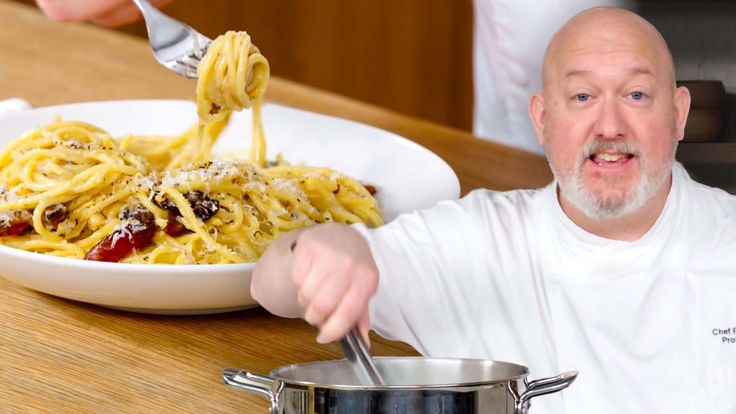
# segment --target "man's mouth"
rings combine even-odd
[[[594,153],[590,155],[589,160],[600,166],[617,166],[623,164],[634,157],[634,154],[628,153],[607,153]]]

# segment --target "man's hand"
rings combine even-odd
[[[341,339],[356,323],[366,339],[370,326],[368,304],[378,285],[378,271],[367,243],[360,234],[349,226],[334,223],[319,225],[300,231],[288,233],[271,245],[254,269],[251,290],[252,296],[268,310],[283,316],[301,316],[310,324],[320,327],[317,342],[325,343]],[[282,282],[289,286],[277,286]]]
[[[59,21],[90,21],[96,24],[109,27],[114,27],[135,22],[141,19],[141,13],[131,0],[36,0],[39,7],[49,18]],[[150,3],[157,7],[163,6],[173,0],[150,0]]]

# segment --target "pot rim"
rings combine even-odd
[[[402,385],[375,385],[371,386],[350,384],[324,384],[310,381],[289,379],[276,375],[277,371],[306,366],[326,365],[346,361],[346,359],[317,361],[280,366],[270,371],[269,377],[279,382],[292,386],[299,386],[343,390],[368,390],[372,391],[379,390],[431,390],[455,388],[467,388],[503,384],[516,380],[528,377],[530,373],[529,368],[523,365],[504,361],[466,358],[454,358],[411,356],[404,357],[388,356],[376,356],[373,360],[413,360],[466,362],[475,363],[490,363],[502,365],[521,371],[519,375],[482,381],[455,383]]]

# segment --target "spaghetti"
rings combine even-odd
[[[274,166],[266,165],[264,136],[260,120],[260,103],[269,78],[267,62],[245,33],[229,32],[213,41],[198,69],[197,101],[200,123],[176,138],[127,136],[117,139],[97,127],[83,122],[55,120],[50,124],[29,132],[12,142],[0,155],[0,244],[29,251],[74,258],[135,263],[203,264],[250,262],[257,260],[271,241],[283,232],[321,222],[364,223],[376,227],[383,223],[379,209],[369,190],[355,179],[327,168],[288,165],[282,162]],[[253,139],[248,160],[217,160],[212,158],[211,148],[227,122],[231,111],[253,107]]]

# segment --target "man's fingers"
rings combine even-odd
[[[368,301],[377,287],[378,275],[365,243],[355,231],[346,226],[331,224],[324,224],[305,231],[299,236],[298,243],[293,243],[292,239],[286,254],[294,258],[291,270],[291,285],[295,288],[297,303],[303,310],[303,318],[309,323],[320,327],[319,342],[328,342],[342,338],[349,329],[359,322],[365,335],[368,330],[369,325],[366,313]]]
[[[140,10],[133,3],[128,1],[115,8],[110,9],[89,19],[92,22],[99,25],[109,27],[116,27],[136,22],[142,18]],[[160,7],[170,2],[172,0],[151,0],[150,3],[156,7]]]
[[[37,0],[37,4],[44,12],[48,16],[52,19],[61,21],[78,20],[89,20],[102,15],[123,5],[130,4],[130,0],[77,0],[73,1],[51,0]]]
[[[326,322],[322,325],[316,341],[322,343],[328,343],[343,338],[346,334],[358,321],[367,310],[367,305],[370,294],[364,287],[364,284],[353,284],[351,288],[343,298],[334,312],[327,318]]]
[[[299,303],[303,309],[307,310],[329,277],[328,271],[317,263],[313,263],[309,269],[306,276],[302,280],[301,284],[298,285],[297,290],[297,298]]]
[[[292,273],[292,283],[298,288],[300,287],[308,275],[313,262],[312,254],[305,250],[303,242],[292,249],[291,253],[293,258]]]
[[[360,319],[358,323],[358,328],[363,337],[365,342],[368,347],[370,347],[370,339],[369,335],[370,329],[370,324],[369,313],[367,310]]]
[[[96,24],[109,27],[114,27],[135,22],[141,19],[141,15],[139,9],[129,0],[37,0],[37,4],[42,11],[53,20],[64,21],[90,21]],[[151,0],[151,4],[159,8],[173,0]]]
[[[321,325],[324,320],[328,315],[332,314],[350,287],[350,283],[351,279],[344,277],[334,275],[325,279],[309,305],[305,312],[304,319],[313,326]]]

